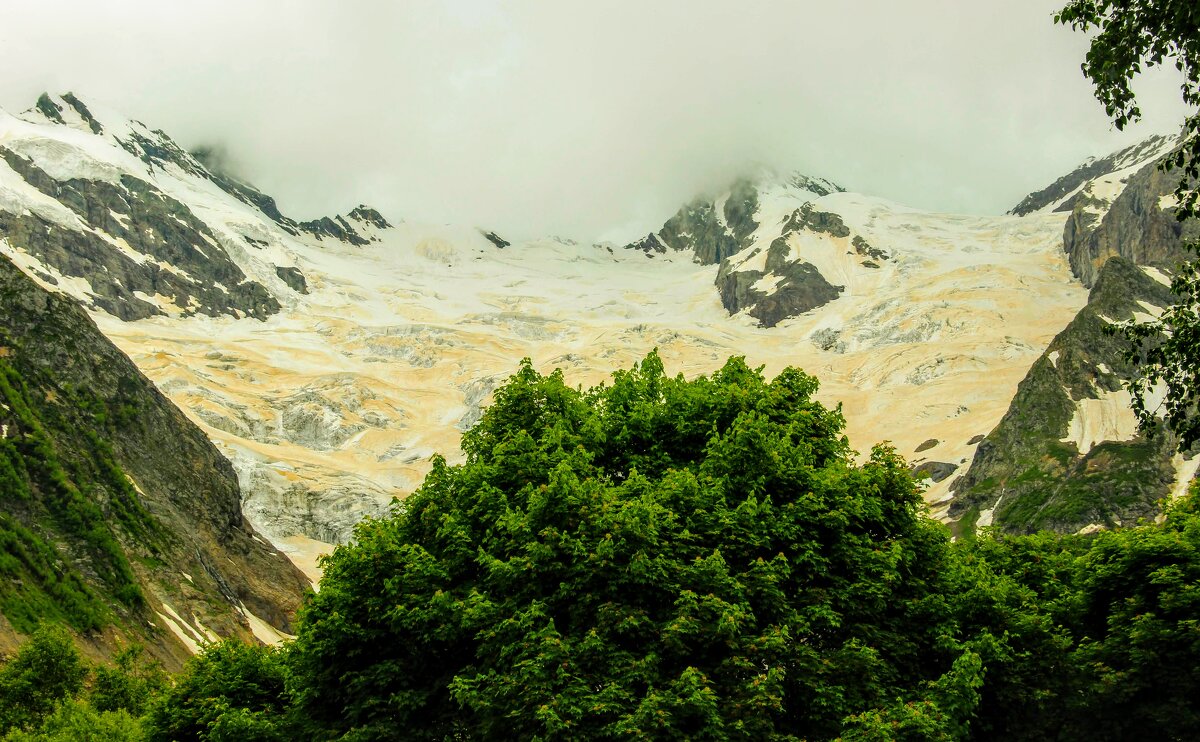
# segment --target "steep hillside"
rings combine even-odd
[[[1200,224],[1179,222],[1174,216],[1172,195],[1178,176],[1159,169],[1159,162],[1175,140],[1155,137],[1104,160],[1117,169],[1078,186],[1064,233],[1064,250],[1079,281],[1092,287],[1087,304],[1029,371],[1001,424],[981,442],[968,472],[950,486],[958,495],[948,514],[959,519],[959,530],[968,530],[974,525],[994,525],[1009,532],[1028,532],[1039,528],[1072,531],[1137,522],[1138,518],[1156,516],[1161,498],[1179,494],[1195,474],[1200,458],[1175,454],[1176,440],[1167,434],[1149,438],[1138,434],[1125,385],[1138,371],[1123,358],[1129,344],[1103,330],[1114,322],[1146,320],[1174,301],[1169,285],[1171,272],[1187,257],[1183,242],[1200,234]]]
[[[1175,216],[1173,193],[1178,182],[1178,173],[1160,170],[1160,158],[1154,158],[1140,166],[1123,181],[1119,194],[1109,202],[1081,200],[1073,209],[1064,230],[1064,245],[1074,273],[1087,287],[1093,285],[1100,270],[1110,257],[1119,256],[1136,264],[1172,271],[1189,256],[1182,247],[1185,241],[1200,236],[1200,224],[1195,221],[1181,222]]]
[[[1174,299],[1167,285],[1121,257],[1106,261],[1090,294],[1088,304],[1053,341],[1022,382],[1007,414],[979,446],[969,472],[952,486],[958,494],[949,514],[961,518],[961,527],[996,525],[1007,531],[1030,532],[1040,529],[1074,532],[1080,529],[1128,524],[1158,515],[1158,501],[1181,490],[1176,482],[1186,483],[1195,473],[1200,458],[1187,460],[1175,453],[1177,441],[1167,433],[1150,438],[1139,434],[1123,383],[1136,371],[1124,358],[1125,340],[1104,331],[1114,323],[1134,320],[1158,312]]]
[[[103,655],[132,639],[143,643],[173,667],[205,640],[231,635],[272,640],[287,631],[307,582],[281,554],[258,537],[241,514],[239,492],[233,470],[207,439],[100,332],[74,300],[42,290],[4,257],[0,257],[0,463],[0,648],[12,648],[17,638],[12,632],[28,633],[40,619],[60,619],[72,627],[84,643]]]

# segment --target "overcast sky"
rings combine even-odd
[[[442,3],[386,0],[0,0],[0,106],[13,112],[28,108],[41,90],[75,93],[166,130],[186,146],[222,145],[242,175],[276,197],[286,213],[306,218],[370,203],[392,218],[473,223],[519,237],[553,233],[584,239],[624,239],[653,230],[686,199],[760,163],[827,177],[851,189],[934,210],[999,214],[1092,154],[1101,154],[1146,134],[1174,130],[1183,116],[1175,77],[1164,72],[1139,85],[1147,121],[1133,132],[1115,133],[1079,71],[1087,40],[1050,20],[1061,0],[736,0],[586,0],[468,0]]]

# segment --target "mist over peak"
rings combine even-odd
[[[246,4],[219,0],[186,7],[136,0],[115,7],[75,0],[14,0],[0,42],[0,59],[10,72],[0,84],[0,106],[21,111],[43,90],[69,90],[167,130],[185,149],[220,154],[221,166],[277,197],[282,210],[303,219],[345,212],[363,200],[387,214],[419,214],[429,221],[483,224],[516,238],[558,233],[582,240],[623,241],[645,233],[697,193],[719,189],[760,163],[819,176],[915,206],[953,212],[1001,213],[1025,193],[1094,155],[1174,125],[1180,110],[1173,71],[1150,76],[1139,93],[1148,122],[1123,135],[1113,131],[1077,67],[1086,41],[1051,23],[1056,2],[1026,0],[997,7],[921,2],[864,9],[827,3],[666,2],[653,4],[470,0],[450,7],[362,1],[336,7],[310,0]]]

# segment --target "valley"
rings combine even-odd
[[[269,197],[182,150],[167,135],[94,106],[77,108],[64,96],[19,116],[0,116],[0,146],[17,169],[0,166],[0,211],[38,222],[47,237],[23,240],[16,231],[0,239],[0,251],[48,289],[66,292],[85,304],[100,327],[219,447],[237,469],[247,519],[316,580],[315,556],[348,539],[363,516],[380,515],[420,484],[435,452],[457,461],[458,438],[524,356],[544,373],[560,367],[570,385],[591,386],[657,348],[669,373],[710,374],[734,354],[772,374],[793,365],[818,377],[822,402],[842,405],[851,445],[865,454],[875,442],[889,441],[929,479],[925,498],[937,518],[955,519],[952,488],[1011,404],[1020,381],[1089,298],[1064,248],[1064,227],[1077,215],[1057,207],[1079,192],[1109,194],[1086,201],[1090,224],[1099,222],[1126,177],[1162,151],[1162,142],[1111,163],[1022,216],[965,216],[922,212],[806,176],[761,172],[685,206],[661,231],[627,247],[549,239],[513,244],[481,228],[424,224],[359,206],[347,216],[301,223],[281,215]],[[90,268],[55,241],[56,229],[88,239]],[[224,280],[199,274],[219,254]],[[1077,428],[1094,408],[1080,403]]]

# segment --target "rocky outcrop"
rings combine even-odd
[[[263,285],[249,279],[229,257],[212,231],[184,205],[145,181],[125,173],[117,183],[100,180],[57,180],[26,158],[8,148],[0,147],[0,156],[24,181],[69,209],[81,222],[74,230],[32,213],[0,212],[0,230],[11,247],[25,251],[63,276],[80,278],[90,283],[93,305],[127,321],[164,313],[164,305],[171,304],[177,313],[246,316],[262,319],[281,309],[278,302]]]
[[[660,231],[626,247],[650,252],[663,252],[667,249],[692,253],[694,261],[704,265],[717,264],[748,246],[758,225],[754,218],[758,207],[758,192],[753,182],[741,178],[733,184],[727,197],[717,202],[707,198],[698,198],[682,208],[664,224]]]
[[[735,269],[729,259],[723,262],[716,278],[716,284],[724,307],[731,314],[747,309],[749,314],[757,319],[763,327],[773,327],[784,319],[797,316],[836,299],[844,288],[830,284],[814,266],[800,259],[789,259],[791,250],[786,238],[781,236],[773,242],[767,253],[764,271]],[[774,277],[770,289],[760,288],[762,279],[769,275]]]
[[[298,223],[299,230],[310,234],[318,239],[332,238],[355,246],[365,246],[378,239],[364,234],[365,228],[386,229],[392,227],[376,210],[361,205],[350,212],[349,218],[338,215],[331,217],[322,217],[316,220]]]
[[[1159,500],[1169,494],[1176,480],[1175,439],[1164,432],[1149,438],[1137,432],[1123,386],[1136,370],[1125,358],[1126,340],[1108,331],[1114,322],[1128,321],[1149,308],[1166,306],[1175,299],[1168,288],[1122,257],[1113,257],[1102,266],[1085,306],[1032,366],[1000,424],[980,442],[968,471],[950,487],[958,495],[948,511],[960,531],[969,531],[980,520],[1008,532],[1026,533],[1045,528],[1070,533],[1090,525],[1112,526],[1156,515]]]
[[[930,461],[926,461],[912,467],[911,471],[914,479],[929,479],[935,483],[943,481],[959,469],[958,464],[946,462]]]
[[[290,266],[288,267],[278,266],[275,268],[277,276],[296,292],[302,294],[308,294],[307,282],[303,274],[298,267]]]
[[[79,116],[83,122],[87,125],[93,134],[102,134],[104,130],[102,125],[92,114],[88,107],[72,93],[68,92],[62,96],[63,101],[70,105]]]
[[[836,214],[817,210],[811,202],[806,202],[785,219],[783,227],[784,235],[789,232],[806,230],[818,233],[827,234],[833,237],[850,237],[850,231],[840,216]]]
[[[0,611],[18,631],[27,631],[35,620],[59,617],[99,651],[108,652],[129,641],[140,641],[171,666],[177,666],[197,641],[222,636],[251,637],[268,625],[287,633],[308,582],[288,560],[256,534],[243,517],[237,479],[227,459],[100,332],[74,300],[46,292],[4,258],[0,259],[0,416],[0,471],[5,497],[0,498],[0,547],[9,557],[0,560]]]
[[[498,249],[503,249],[512,246],[510,242],[502,238],[493,231],[481,231],[481,234]]]
[[[1023,216],[1057,204],[1055,211],[1070,211],[1077,205],[1075,200],[1063,200],[1079,192],[1084,185],[1101,177],[1150,159],[1170,145],[1173,139],[1162,136],[1152,136],[1134,145],[1099,159],[1092,158],[1046,187],[1027,196],[1008,213]]]
[[[332,218],[328,217],[322,217],[316,220],[299,223],[300,229],[320,239],[327,237],[354,245],[363,246],[370,244],[370,240],[364,238],[358,234],[345,218],[339,215]]]
[[[386,220],[378,211],[365,205],[360,205],[350,211],[348,215],[350,219],[370,226],[380,230],[392,228],[393,225]]]
[[[50,121],[61,124],[66,124],[62,116],[63,107],[51,99],[47,93],[42,93],[38,98],[35,104],[35,109],[41,113],[44,117]]]
[[[845,190],[824,179],[795,174],[782,181],[755,181],[744,178],[734,181],[727,194],[715,200],[702,196],[680,209],[659,231],[625,247],[651,255],[675,251],[688,252],[702,265],[719,264],[715,284],[723,306],[731,314],[744,312],[758,320],[762,327],[773,327],[781,321],[808,312],[839,297],[844,287],[831,284],[812,263],[793,255],[787,239],[790,234],[806,231],[848,241],[853,252],[867,259],[860,264],[867,268],[879,268],[878,261],[890,258],[886,252],[872,247],[861,235],[854,235],[838,214],[817,209],[809,200],[783,218],[780,232],[773,233],[774,226],[760,223],[761,200],[784,193],[793,203],[798,195],[814,198]],[[765,257],[753,260],[765,252]]]
[[[1161,171],[1157,160],[1144,166],[1130,177],[1122,191],[1105,211],[1090,199],[1084,197],[1076,203],[1065,226],[1064,245],[1074,274],[1088,287],[1093,285],[1101,268],[1110,257],[1119,256],[1136,264],[1172,270],[1189,257],[1183,248],[1184,241],[1200,237],[1200,221],[1181,222],[1176,219],[1172,195],[1179,179],[1177,171]]]

